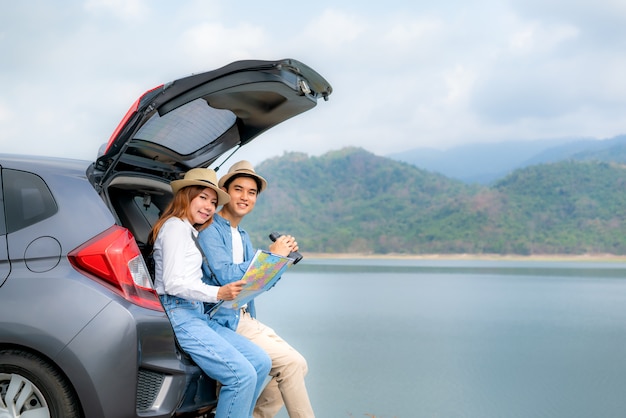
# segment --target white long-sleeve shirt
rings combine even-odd
[[[202,280],[202,255],[191,234],[197,237],[198,232],[188,221],[173,216],[163,224],[156,238],[153,249],[153,255],[155,263],[155,287],[158,294],[166,294],[186,299],[214,303],[218,302],[217,295],[219,287],[205,284]]]

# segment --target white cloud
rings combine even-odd
[[[472,70],[462,66],[463,65],[458,65],[451,70],[444,73],[444,78],[447,89],[447,93],[444,97],[444,102],[451,106],[459,104],[465,103],[470,93],[476,77]]]
[[[559,24],[547,27],[538,22],[531,22],[526,24],[522,28],[511,35],[510,44],[512,52],[533,53],[548,53],[561,46],[563,42],[573,41],[580,36],[580,30],[573,25]]]
[[[400,1],[383,4],[346,1],[341,3],[322,1],[305,6],[280,0],[270,6],[251,1],[185,0],[174,2],[99,0],[70,0],[33,9],[22,1],[6,5],[0,18],[0,83],[3,93],[0,109],[1,152],[6,150],[7,137],[19,133],[23,141],[11,141],[11,149],[36,150],[89,158],[108,137],[132,102],[145,90],[190,73],[214,69],[235,60],[296,58],[318,70],[335,87],[329,101],[263,135],[257,155],[297,150],[316,155],[345,146],[356,145],[381,154],[399,152],[414,146],[444,147],[474,140],[532,139],[566,135],[606,137],[626,132],[623,114],[626,107],[626,9],[624,1],[611,0],[563,2],[480,0],[470,3],[444,1],[435,3]]]
[[[9,120],[13,118],[14,115],[6,104],[2,102],[0,102],[0,122],[5,123],[3,122],[8,122]]]
[[[120,19],[127,20],[145,19],[150,9],[144,0],[86,0],[84,6],[86,11],[94,13],[106,12]]]
[[[227,28],[223,24],[215,22],[204,22],[185,31],[182,35],[180,41],[180,46],[185,53],[185,57],[188,62],[209,63],[214,67],[220,67],[232,61],[250,58],[252,56],[264,55],[268,53],[268,47],[271,43],[263,28],[247,23],[243,23]]]
[[[432,19],[419,19],[415,20],[393,22],[388,30],[384,35],[384,40],[390,44],[409,48],[415,45],[416,42],[423,42],[426,36],[437,32],[441,30],[443,26],[441,21]]]
[[[324,11],[319,17],[312,18],[307,21],[302,35],[298,34],[289,34],[292,36],[311,39],[320,44],[326,49],[335,52],[340,51],[348,46],[362,35],[366,29],[365,25],[358,15],[348,13],[335,9],[329,9]]]

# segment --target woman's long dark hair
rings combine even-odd
[[[199,195],[206,187],[193,185],[180,189],[166,208],[160,218],[154,224],[148,239],[148,244],[153,245],[162,226],[170,217],[177,217],[183,219],[190,219],[189,208],[191,201]],[[213,219],[212,216],[208,221],[202,224],[193,225],[198,231],[202,230],[210,225]]]

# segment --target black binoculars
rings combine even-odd
[[[293,264],[297,264],[303,257],[299,252],[290,252],[290,253],[287,257],[293,260]],[[270,233],[269,237],[274,243],[280,236],[284,235],[277,232],[274,232]]]

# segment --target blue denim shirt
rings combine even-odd
[[[230,222],[216,213],[210,226],[201,231],[198,236],[198,241],[207,259],[210,269],[203,263],[204,282],[211,285],[222,286],[240,280],[246,271],[255,252],[248,234],[238,226],[237,228],[242,238],[244,251],[244,262],[240,264],[233,263],[232,235]],[[220,307],[212,318],[223,326],[236,330],[239,320],[240,310]],[[246,307],[252,317],[256,316],[254,301],[250,301]]]

